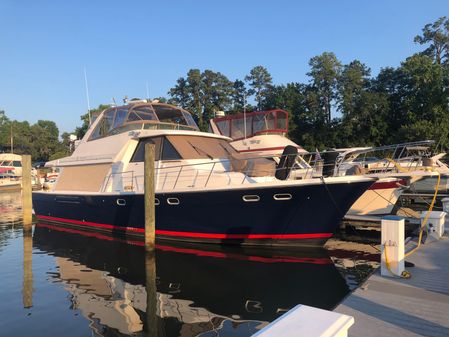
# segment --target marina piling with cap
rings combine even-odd
[[[144,198],[145,220],[145,250],[150,251],[154,251],[155,247],[155,195],[154,172],[155,164],[154,166],[155,152],[154,144],[149,144],[145,144],[144,169]]]
[[[32,195],[31,166],[31,155],[23,155],[22,158],[22,202],[23,218],[23,222],[24,230],[31,230],[32,220]]]

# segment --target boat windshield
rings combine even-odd
[[[172,129],[195,130],[199,130],[190,113],[180,108],[171,105],[159,103],[142,103],[116,107],[112,107],[104,111],[100,118],[101,118],[91,135],[89,140],[93,140],[111,135],[138,129],[148,129],[152,128],[159,129]]]
[[[288,113],[283,110],[271,110],[269,111],[261,111],[243,114],[233,115],[224,117],[216,118],[214,120],[221,134],[235,140],[242,139],[245,137],[251,137],[260,134],[284,134],[288,132]],[[246,133],[245,130],[245,125],[246,127]]]

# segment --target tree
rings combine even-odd
[[[247,98],[249,95],[248,90],[247,90],[244,82],[238,79],[233,82],[232,87],[232,91],[230,97],[232,102],[232,106],[231,111],[233,113],[242,112],[246,104]]]
[[[370,69],[358,60],[353,60],[349,65],[344,65],[337,83],[338,93],[338,108],[344,118],[355,118],[357,106],[362,98],[362,94],[367,88],[369,84]]]
[[[202,101],[204,109],[203,114],[207,124],[207,121],[211,118],[213,118],[216,111],[227,110],[230,108],[231,100],[231,95],[233,90],[232,83],[228,78],[219,72],[214,72],[210,70],[205,70],[201,76],[201,83]]]
[[[414,38],[414,42],[422,45],[431,44],[421,53],[430,57],[434,60],[436,64],[449,63],[449,19],[443,16],[431,24],[426,24],[422,30],[422,35],[418,35]]]
[[[61,146],[58,139],[59,131],[55,123],[52,121],[39,120],[37,123],[33,124],[30,128],[31,136],[30,138],[32,146],[32,155],[34,160],[43,161],[49,160],[50,156],[54,153],[60,150]]]
[[[263,101],[269,89],[272,84],[272,78],[270,74],[266,68],[262,66],[257,66],[250,70],[250,74],[245,77],[245,81],[248,83],[251,88],[248,93],[251,95],[255,95],[255,99],[257,103],[257,109],[261,111]]]
[[[204,124],[203,123],[203,111],[201,87],[201,71],[198,69],[190,69],[187,74],[187,78],[182,77],[178,79],[175,87],[171,88],[168,93],[171,97],[170,102],[180,106],[185,109],[192,113],[197,119],[200,125]]]
[[[193,113],[196,117],[199,125],[202,130],[206,130],[208,119],[213,117],[214,112],[221,110],[225,110],[231,106],[232,82],[224,75],[219,72],[214,72],[210,70],[206,70],[202,72],[198,69],[192,69],[188,71],[187,78],[179,78],[175,87],[171,88],[168,93],[171,97],[170,102],[178,105]]]
[[[311,69],[307,75],[311,77],[311,83],[316,90],[320,100],[320,104],[326,117],[326,122],[330,123],[332,118],[331,113],[332,107],[332,103],[337,97],[337,86],[338,80],[341,70],[341,64],[336,57],[334,53],[328,52],[324,52],[323,54],[313,57],[309,62]]]

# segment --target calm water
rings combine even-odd
[[[301,303],[331,310],[377,266],[378,251],[372,246],[332,240],[327,249],[302,251],[234,249],[202,245],[191,246],[160,243],[154,257],[146,256],[140,242],[126,242],[99,235],[39,223],[35,225],[32,235],[24,235],[20,222],[20,194],[0,194],[0,266],[1,270],[0,305],[0,336],[184,336],[249,336],[297,304]]]

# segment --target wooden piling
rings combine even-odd
[[[23,220],[23,225],[24,229],[31,230],[32,220],[32,195],[31,166],[31,155],[23,155],[22,158],[22,198]]]
[[[33,280],[32,265],[32,232],[24,227],[23,232],[23,286],[22,290],[23,300],[23,307],[28,308],[32,307]]]
[[[155,167],[154,165],[155,153],[154,144],[150,144],[146,143],[145,146],[144,176],[144,197],[145,219],[145,247],[146,251],[154,251],[155,247],[155,202],[154,171]]]
[[[147,296],[146,301],[146,320],[145,327],[146,335],[144,336],[153,337],[158,336],[157,315],[157,297],[156,274],[156,260],[155,251],[145,251],[145,261],[146,283],[146,287],[145,287]]]

